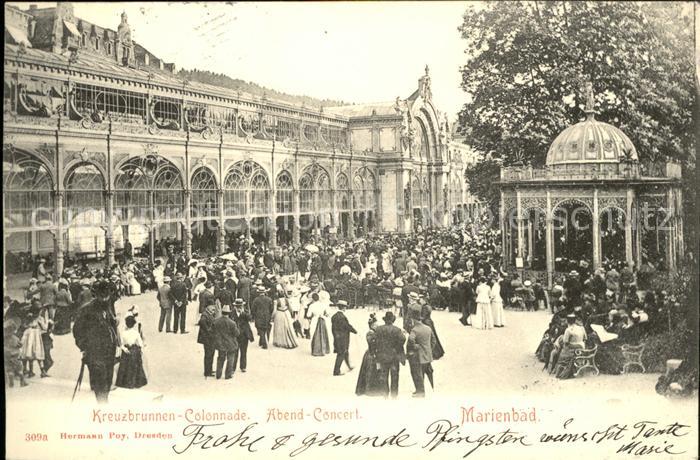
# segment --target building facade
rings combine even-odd
[[[433,106],[428,67],[413,94],[384,103],[319,108],[299,106],[178,78],[171,63],[165,63],[134,41],[124,13],[116,31],[102,28],[75,17],[70,3],[58,3],[57,7],[24,10],[6,6],[5,36],[3,162],[4,252],[54,253],[56,270],[61,271],[65,254],[104,253],[109,264],[126,239],[153,252],[155,242],[168,238],[180,243],[188,256],[199,246],[208,246],[218,253],[226,251],[229,239],[245,235],[275,244],[300,241],[321,233],[351,239],[369,232],[408,232],[419,226],[449,226],[456,209],[466,207],[463,177],[449,162],[450,129],[446,117]]]

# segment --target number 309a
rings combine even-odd
[[[48,441],[48,438],[46,434],[40,433],[26,433],[25,436],[25,442],[27,442]]]

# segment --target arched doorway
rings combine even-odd
[[[65,185],[66,195],[64,224],[67,228],[67,242],[64,251],[67,256],[73,255],[79,258],[89,257],[99,258],[104,255],[106,247],[106,236],[105,229],[106,223],[104,194],[106,189],[103,175],[97,167],[90,163],[81,163],[72,168],[65,177]]]
[[[278,174],[276,182],[276,209],[278,217],[276,221],[277,233],[277,244],[290,244],[293,240],[293,226],[294,222],[293,211],[293,181],[291,175],[288,171],[283,171]]]
[[[182,250],[182,222],[184,218],[184,188],[181,174],[177,167],[163,157],[155,155],[150,155],[131,158],[119,166],[115,177],[113,207],[115,227],[113,237],[116,251],[122,248],[128,239],[134,250],[135,255],[163,256],[167,254],[168,246],[172,246],[174,251],[178,252]]]
[[[525,210],[526,221],[524,228],[524,240],[525,248],[524,255],[527,266],[533,270],[546,270],[546,212],[538,207]]]
[[[206,167],[202,166],[193,173],[191,181],[191,203],[192,237],[192,250],[198,252],[212,255],[216,253],[218,238],[218,196],[217,185],[215,177],[211,170]]]
[[[330,177],[327,171],[317,163],[313,163],[304,169],[299,180],[300,204],[300,220],[299,224],[300,238],[304,241],[310,239],[313,235],[320,234],[320,230],[331,224],[332,203],[331,202],[331,186]]]
[[[342,173],[339,173],[336,178],[336,204],[339,214],[339,234],[344,237],[349,237],[349,213],[351,208],[350,203],[350,189],[349,180],[346,174]]]
[[[578,265],[582,259],[590,265],[592,263],[593,245],[592,215],[589,207],[580,201],[568,200],[556,205],[553,216],[555,271],[567,271]]]
[[[231,242],[245,234],[257,241],[267,240],[270,230],[267,216],[272,212],[270,200],[271,194],[270,182],[266,171],[259,163],[249,160],[243,160],[235,163],[228,171],[224,180],[224,206],[225,228],[228,241]]]
[[[6,256],[4,261],[5,273],[16,273],[30,271],[33,267],[32,255],[53,250],[52,232],[55,228],[54,212],[53,183],[50,171],[40,159],[29,153],[13,149],[3,149],[3,188],[4,252]],[[46,241],[42,248],[41,241]]]
[[[604,266],[612,263],[616,265],[625,260],[625,212],[618,208],[614,207],[604,209],[600,214],[599,221],[599,230],[601,245],[601,257]]]

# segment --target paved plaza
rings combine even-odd
[[[359,368],[366,345],[367,320],[371,309],[346,310],[346,316],[359,333],[351,337],[350,352],[354,370],[341,376],[331,376],[335,354],[318,357],[312,357],[309,340],[299,338],[299,347],[289,350],[272,347],[262,350],[256,342],[250,344],[248,351],[248,373],[236,372],[231,380],[203,379],[203,348],[197,343],[196,302],[190,303],[187,314],[189,335],[157,333],[159,311],[154,292],[122,298],[116,304],[117,313],[122,317],[130,305],[138,305],[146,343],[145,353],[148,385],[139,390],[116,389],[112,399],[121,402],[135,402],[154,397],[161,397],[165,401],[220,397],[227,395],[264,394],[271,397],[318,396],[333,398],[353,398]],[[608,395],[613,398],[619,395],[619,389],[644,396],[655,395],[654,386],[659,374],[602,375],[560,380],[542,371],[542,366],[533,353],[551,316],[546,312],[526,312],[506,310],[506,327],[484,331],[462,326],[458,320],[461,314],[439,311],[433,312],[433,320],[447,355],[432,364],[435,370],[435,390],[427,389],[427,397],[444,396],[479,396],[518,395],[545,396],[551,394],[579,394],[584,389],[601,397]],[[37,391],[49,397],[70,399],[80,366],[80,355],[71,335],[54,336],[53,356],[55,363],[47,379],[31,378],[28,387],[10,389],[9,398],[34,398]],[[414,390],[407,364],[400,369],[399,399],[409,399]],[[83,380],[84,398],[92,398],[87,377]]]

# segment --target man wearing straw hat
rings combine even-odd
[[[163,332],[163,326],[165,325],[166,329],[166,333],[172,332],[171,325],[173,305],[170,293],[171,289],[170,283],[172,279],[168,276],[163,276],[162,285],[158,288],[157,299],[159,301],[160,311],[160,315],[158,325],[158,331]]]

